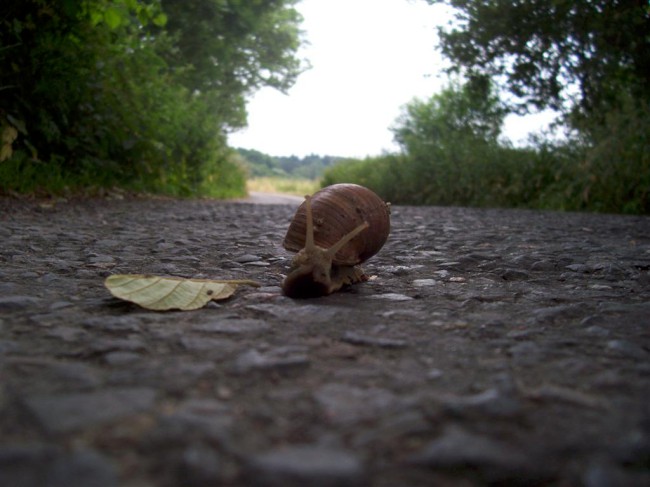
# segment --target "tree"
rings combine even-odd
[[[291,87],[305,66],[294,56],[300,44],[300,14],[292,7],[298,0],[268,0],[247,2],[227,0],[161,0],[163,10],[169,19],[163,29],[174,39],[174,48],[162,53],[172,70],[182,70],[180,79],[187,88],[206,97],[229,129],[243,127],[246,121],[245,97],[261,86],[269,86],[284,91]]]
[[[429,153],[433,150],[455,150],[459,140],[496,144],[501,131],[506,111],[502,105],[492,84],[484,78],[475,78],[472,82],[468,82],[463,85],[453,83],[426,101],[415,99],[407,104],[392,130],[396,140],[403,150],[412,156]]]
[[[300,18],[293,6],[295,0],[258,0],[250,3],[237,0],[27,0],[4,0],[0,5],[0,127],[3,137],[2,154],[14,153],[11,160],[0,165],[3,187],[13,169],[16,174],[30,167],[29,177],[49,172],[88,176],[100,185],[138,180],[184,188],[180,191],[188,195],[208,179],[220,183],[235,180],[243,189],[243,177],[229,177],[226,172],[241,172],[229,159],[226,131],[245,124],[245,97],[265,84],[284,90],[294,82],[302,64],[294,57],[300,42],[298,26]],[[7,147],[3,136],[18,131],[20,136]]]
[[[484,78],[476,78],[462,85],[453,83],[426,101],[415,99],[406,106],[393,129],[395,140],[401,145],[405,158],[395,161],[404,173],[400,178],[403,192],[414,202],[428,204],[483,204],[487,195],[483,189],[490,181],[500,179],[501,165],[498,139],[506,113],[492,84]]]
[[[439,29],[442,51],[452,62],[457,70],[463,70],[469,78],[478,75],[490,77],[518,98],[511,105],[519,111],[547,108],[566,110],[572,109],[583,116],[594,116],[619,104],[619,93],[624,92],[644,103],[650,103],[650,9],[647,0],[482,0],[426,0],[430,3],[444,3],[456,8],[456,23],[449,29]]]

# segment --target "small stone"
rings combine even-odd
[[[410,457],[410,462],[419,465],[424,465],[435,468],[449,469],[460,473],[463,469],[475,470],[489,482],[512,480],[522,481],[527,478],[536,477],[534,469],[529,460],[521,450],[505,443],[483,436],[473,434],[456,427],[449,427],[440,437],[432,441],[419,452]]]
[[[64,326],[59,326],[48,331],[47,336],[59,339],[65,342],[74,342],[84,338],[87,334],[87,332],[81,329],[72,327]]]
[[[122,339],[118,338],[104,338],[93,340],[88,347],[91,351],[101,353],[113,351],[127,351],[131,352],[144,351],[148,348],[139,336],[134,335],[130,337]]]
[[[524,341],[511,346],[508,350],[511,355],[514,362],[520,365],[533,365],[540,362],[543,357],[543,352],[539,345],[531,341]]]
[[[269,371],[274,370],[278,371],[291,369],[299,367],[303,367],[309,364],[309,360],[305,349],[293,347],[279,347],[262,353],[255,349],[251,349],[241,354],[235,361],[234,368],[237,373],[245,373],[257,370],[262,371]]]
[[[47,471],[51,463],[57,452],[55,448],[38,444],[22,443],[18,445],[12,445],[3,441],[0,445],[0,485],[5,486],[36,487],[46,485]]]
[[[234,259],[234,262],[245,264],[246,263],[256,262],[261,260],[263,259],[259,256],[251,254],[244,254]]]
[[[565,269],[567,269],[573,272],[580,273],[588,273],[592,271],[592,269],[588,266],[584,264],[573,264],[565,266]]]
[[[587,467],[582,477],[582,485],[585,487],[628,487],[647,485],[650,479],[650,475],[646,474],[646,480],[642,480],[641,476],[626,472],[619,466],[610,461],[598,459],[591,462]]]
[[[435,380],[440,378],[445,374],[442,370],[435,368],[428,370],[427,375],[426,373],[427,378],[431,380]]]
[[[370,295],[369,298],[390,301],[409,301],[414,299],[403,294],[395,293],[383,293],[385,294]]]
[[[115,352],[110,352],[104,355],[104,361],[108,364],[117,366],[131,364],[137,362],[142,358],[140,354],[131,352],[123,351],[113,351]]]
[[[459,283],[463,283],[466,282],[466,278],[461,276],[454,276],[449,278],[449,282]]]
[[[597,325],[603,325],[607,323],[607,319],[601,314],[593,314],[595,315],[590,315],[581,320],[580,323],[581,326],[585,327]]]
[[[526,391],[526,396],[537,401],[554,402],[558,402],[596,409],[603,409],[605,405],[601,398],[597,396],[587,394],[580,391],[550,384],[546,384],[537,388]]]
[[[15,341],[11,340],[0,340],[0,355],[2,355],[19,351],[21,347],[19,343]]]
[[[583,309],[579,304],[571,304],[569,305],[563,305],[534,309],[532,312],[532,321],[535,323],[550,323],[562,318],[574,318],[578,316],[582,313]]]
[[[205,351],[217,353],[224,353],[232,351],[234,346],[233,342],[228,339],[192,336],[184,336],[180,338],[180,343],[186,350],[202,352]]]
[[[300,487],[304,486],[327,487],[348,487],[365,485],[364,478],[364,471],[361,461],[351,452],[345,450],[315,445],[286,446],[253,456],[249,459],[246,473],[251,485],[267,487]]]
[[[607,337],[611,335],[611,331],[607,329],[597,325],[593,325],[585,329],[585,333],[586,333],[593,336],[600,337]]]
[[[636,359],[641,360],[647,359],[650,355],[646,350],[640,346],[634,343],[624,340],[612,340],[607,343],[607,347],[609,350],[617,352],[629,357]]]
[[[196,437],[208,442],[214,442],[221,443],[231,441],[231,431],[234,423],[232,415],[227,405],[220,401],[209,399],[190,399],[179,404],[174,411],[161,417],[158,427],[152,434],[151,438],[155,443],[165,445],[186,441],[191,437]]]
[[[156,394],[153,389],[145,388],[123,388],[121,389],[108,389],[97,392],[32,396],[25,399],[25,405],[45,429],[53,433],[64,433],[102,424],[148,409],[153,405]]]
[[[335,424],[353,424],[361,421],[374,419],[394,408],[398,403],[398,398],[391,392],[385,389],[377,388],[360,388],[338,383],[330,383],[322,386],[314,393],[315,400],[321,407],[326,417]]]
[[[120,317],[95,317],[86,319],[81,323],[85,327],[94,330],[100,330],[114,332],[112,331],[121,332],[139,332],[140,328],[139,319],[129,316],[122,316]]]
[[[14,295],[12,296],[0,296],[0,311],[14,311],[33,308],[37,307],[42,301],[41,299],[35,298],[31,296]]]
[[[55,461],[48,473],[47,487],[109,487],[118,486],[118,473],[115,465],[102,455],[92,450],[79,450],[67,455],[62,456]]]
[[[404,348],[408,346],[408,342],[405,340],[379,336],[365,335],[349,331],[343,334],[342,341],[356,345],[361,345],[376,346],[382,348]]]
[[[413,285],[417,287],[425,287],[434,286],[438,284],[438,283],[439,282],[434,279],[417,279],[413,281]]]
[[[531,265],[531,270],[536,271],[546,271],[546,272],[555,270],[556,268],[556,263],[548,260],[538,260],[540,261],[533,262]]]
[[[501,274],[501,278],[507,281],[528,280],[530,279],[530,274],[524,271],[516,269],[505,269]]]
[[[229,334],[246,334],[257,333],[268,330],[270,327],[269,323],[262,320],[252,319],[226,319],[218,321],[197,324],[192,327],[193,330],[207,332],[211,332]]]
[[[520,414],[522,410],[522,405],[520,400],[513,394],[509,391],[500,390],[499,388],[492,388],[478,394],[449,399],[444,402],[444,408],[449,412],[460,415],[472,414],[476,413],[484,416],[504,418],[511,418]]]
[[[220,458],[218,454],[214,449],[202,444],[196,444],[188,447],[183,451],[178,472],[178,477],[179,485],[190,487],[202,487],[208,485],[219,485],[221,478]]]
[[[590,287],[588,288],[595,290],[601,290],[603,291],[608,290],[612,290],[612,286],[600,284],[593,284],[588,286]]]

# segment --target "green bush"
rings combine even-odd
[[[200,0],[191,10],[178,0],[89,0],[84,2],[43,0],[6,0],[0,9],[0,120],[3,142],[0,164],[0,190],[20,192],[42,190],[54,193],[84,188],[115,186],[178,195],[238,196],[245,193],[244,171],[226,144],[226,132],[245,123],[244,97],[258,86],[268,85],[283,89],[289,87],[299,71],[299,62],[293,56],[299,45],[297,26],[299,19],[290,0],[275,2],[235,3],[224,9],[220,1]],[[7,128],[18,131],[18,138],[6,144]]]
[[[527,148],[515,148],[497,139],[501,120],[496,102],[480,101],[477,108],[465,89],[452,87],[424,102],[417,100],[408,105],[396,128],[396,137],[403,147],[403,153],[356,160],[344,160],[326,171],[322,180],[323,185],[344,182],[358,183],[369,187],[393,203],[424,205],[448,205],[494,207],[517,207],[564,210],[580,210],[625,213],[649,213],[650,173],[650,108],[630,101],[622,103],[604,116],[605,124],[593,121],[567,140],[552,142],[539,137]],[[480,122],[485,116],[489,122]]]
[[[405,165],[406,161],[402,155],[386,154],[381,156],[367,158],[362,160],[356,159],[345,159],[325,169],[321,182],[321,187],[339,183],[356,183],[370,188],[384,199],[393,203],[409,203],[409,189],[402,184],[402,179],[406,173]]]

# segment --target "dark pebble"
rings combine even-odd
[[[247,463],[246,475],[249,485],[263,487],[350,487],[364,485],[364,471],[361,461],[352,453],[345,450],[315,445],[293,445],[271,450],[251,457]]]

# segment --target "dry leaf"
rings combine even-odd
[[[139,305],[147,309],[159,311],[176,309],[185,310],[193,310],[205,306],[209,301],[226,299],[234,293],[238,285],[248,285],[257,287],[261,284],[251,280],[223,280],[191,279],[155,276],[151,275],[110,275],[105,281],[105,285],[113,296]]]

